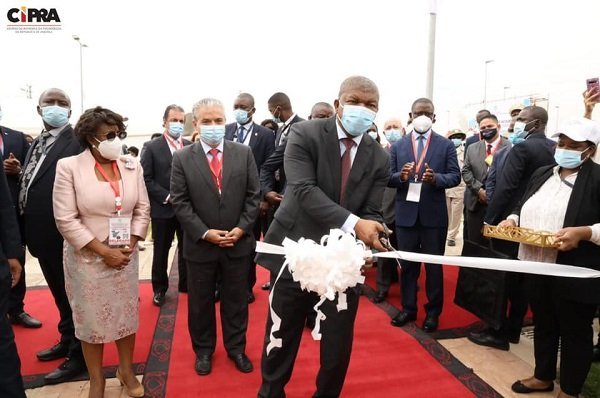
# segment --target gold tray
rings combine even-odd
[[[536,231],[531,229],[519,227],[501,227],[488,225],[484,225],[483,234],[486,237],[516,242],[544,248],[554,248],[560,246],[555,241],[555,237],[553,233],[542,231]]]

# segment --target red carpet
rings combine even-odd
[[[55,344],[60,338],[57,328],[59,315],[50,292],[47,288],[28,289],[25,299],[25,310],[44,323],[41,329],[28,329],[18,326],[13,327],[17,345],[22,364],[21,372],[23,376],[49,372],[58,366],[63,360],[43,362],[37,360],[36,353],[41,350],[48,348]],[[133,362],[145,362],[148,356],[157,320],[159,309],[152,304],[152,285],[143,281],[140,285],[140,326],[137,334]],[[118,357],[115,344],[105,344],[104,359],[104,366],[118,365]]]
[[[475,395],[425,350],[421,343],[401,329],[390,327],[388,315],[363,296],[360,303],[355,329],[353,354],[342,397],[439,397],[442,391],[444,397],[466,397]],[[267,272],[259,267],[258,280],[255,290],[256,302],[250,305],[250,322],[247,337],[247,354],[254,364],[255,371],[247,375],[237,371],[227,356],[222,344],[220,324],[218,328],[217,349],[213,358],[213,372],[208,376],[197,376],[194,370],[194,357],[187,327],[187,295],[180,295],[172,347],[166,392],[166,397],[196,397],[200,396],[226,398],[249,397],[256,396],[260,383],[260,359],[265,329],[268,298],[268,292],[260,291],[259,286],[268,280]],[[315,380],[319,362],[319,343],[314,341],[307,330],[303,338],[292,378],[286,389],[288,398],[310,397],[315,392]],[[448,319],[444,322],[447,328],[460,322]],[[453,310],[448,310],[449,316]]]
[[[479,321],[479,318],[454,304],[454,297],[458,275],[459,267],[451,266],[444,266],[443,270],[444,274],[444,307],[439,322],[439,329],[451,329],[466,326]],[[423,307],[427,302],[425,287],[425,270],[423,266],[419,280],[418,302],[419,310],[417,316],[417,324],[421,325],[426,315]],[[391,285],[387,300],[390,304],[401,310],[400,291],[400,287],[398,282]],[[376,291],[376,268],[372,268],[367,271],[366,284]]]

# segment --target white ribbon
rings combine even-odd
[[[300,282],[302,289],[315,292],[320,295],[320,301],[313,307],[317,313],[315,327],[311,334],[316,341],[321,339],[320,327],[321,321],[326,320],[326,315],[320,310],[320,306],[328,299],[333,301],[337,295],[338,302],[336,307],[338,311],[347,310],[347,298],[344,292],[348,288],[364,281],[364,277],[360,278],[350,276],[340,283],[334,279],[340,274],[332,272],[323,274],[324,280],[315,279],[315,268],[312,263],[319,262],[321,267],[330,267],[332,262],[341,263],[348,261],[354,265],[347,267],[350,272],[358,265],[364,264],[364,259],[369,257],[398,259],[410,261],[501,271],[513,272],[562,277],[585,278],[600,278],[600,272],[589,268],[560,264],[491,258],[433,255],[402,251],[372,253],[368,251],[363,251],[360,261],[356,256],[360,256],[354,245],[349,245],[348,235],[339,230],[332,230],[328,236],[324,236],[320,245],[308,240],[302,239],[296,242],[286,238],[281,246],[271,244],[263,242],[257,242],[256,252],[260,253],[286,256],[286,260],[279,273],[269,296],[270,311],[272,322],[270,341],[266,349],[268,355],[273,348],[282,346],[282,339],[273,335],[281,329],[281,318],[274,312],[272,303],[275,287],[284,269],[288,267],[295,280]],[[335,243],[343,241],[348,250],[336,251]],[[329,239],[333,248],[329,249],[326,244]],[[347,273],[343,273],[342,277],[348,277]]]

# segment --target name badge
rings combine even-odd
[[[414,202],[418,203],[420,200],[420,196],[422,185],[422,183],[412,182],[409,185],[408,192],[406,197],[406,201]]]
[[[109,246],[114,247],[128,246],[130,244],[131,224],[131,218],[125,217],[111,217],[109,220],[109,233],[108,242]]]

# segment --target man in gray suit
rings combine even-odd
[[[465,229],[464,240],[474,244],[484,244],[485,241],[481,231],[488,202],[485,187],[485,182],[489,168],[493,161],[494,154],[501,149],[510,144],[507,139],[500,135],[500,123],[495,115],[489,114],[479,121],[479,125],[481,140],[469,146],[466,151],[462,173],[463,179],[466,185],[465,196]],[[470,246],[465,245],[466,249]]]
[[[294,124],[288,137],[284,160],[287,177],[286,193],[265,238],[265,242],[280,245],[285,237],[296,240],[302,237],[318,241],[334,227],[353,233],[368,246],[385,252],[378,235],[383,230],[381,208],[383,193],[389,178],[389,157],[377,142],[365,133],[370,128],[378,110],[379,94],[377,87],[371,80],[361,76],[353,76],[343,82],[335,103],[336,117]],[[286,268],[275,282],[283,263],[283,257],[259,254],[256,261],[269,269],[272,276],[272,308],[281,319],[280,330],[274,333],[274,338],[281,338],[282,346],[268,350],[273,319],[268,317],[262,361],[262,383],[258,397],[285,397],[284,387],[290,379],[307,314],[320,298],[315,293],[303,291]],[[338,397],[342,389],[351,353],[354,322],[358,305],[359,288],[346,290],[348,309],[337,312],[336,301],[325,301],[321,308],[327,318],[322,324],[321,365],[317,379],[317,390],[313,397]]]
[[[212,368],[212,356],[216,346],[215,283],[217,272],[221,274],[221,306],[223,341],[229,358],[233,360],[238,370],[244,373],[252,372],[253,366],[245,353],[248,318],[247,283],[249,258],[255,246],[253,226],[258,214],[260,188],[257,169],[251,148],[238,143],[224,140],[225,130],[225,114],[223,104],[215,99],[207,98],[195,103],[193,110],[193,125],[200,133],[200,141],[175,152],[173,157],[170,192],[174,211],[184,231],[184,254],[188,268],[188,320],[193,349],[196,354],[195,371],[200,375],[208,375]]]

